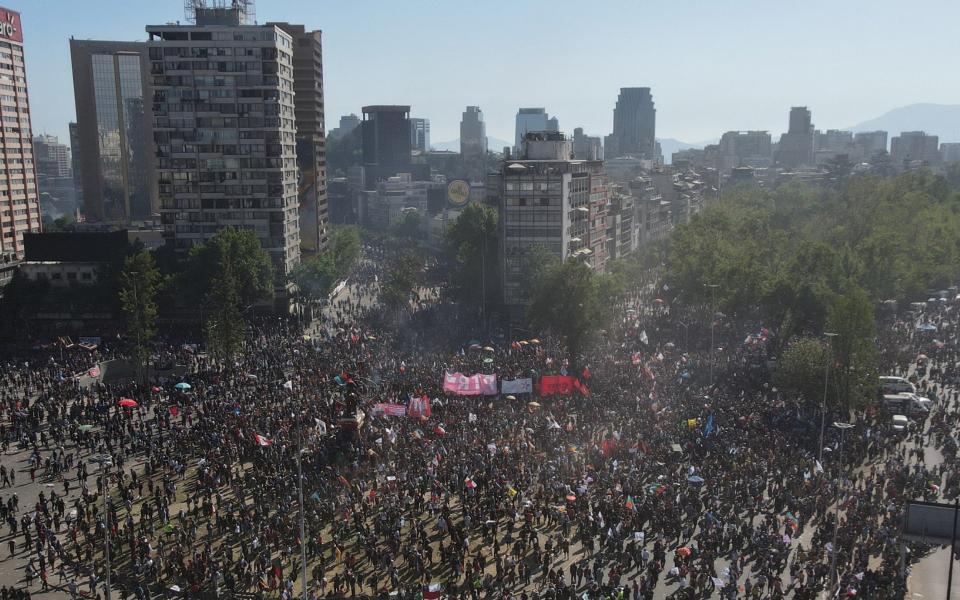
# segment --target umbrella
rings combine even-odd
[[[95,426],[91,424],[83,424],[78,426],[78,430],[82,432],[86,432],[92,430]]]
[[[928,356],[924,354],[920,354],[917,356],[917,360],[921,360],[920,361],[929,359],[928,358]]]
[[[539,345],[541,340],[534,338],[528,341],[534,345]]]
[[[135,407],[139,405],[135,400],[127,398],[122,398],[118,401],[119,406],[126,407]]]
[[[494,352],[495,350],[493,347],[487,346],[482,348],[484,349],[482,350],[489,352]]]
[[[688,556],[692,553],[691,552],[690,548],[686,547],[681,547],[676,550],[676,554],[682,556]]]
[[[312,339],[310,335],[303,335],[303,339],[306,341],[310,341]]]
[[[574,494],[569,494],[564,498],[569,502],[575,502],[577,498],[576,497]]]
[[[528,345],[531,343],[525,340],[523,340],[518,342],[521,345]]]
[[[469,349],[474,350],[476,350],[481,349],[481,345],[477,343],[472,343],[474,344],[470,344]]]
[[[490,364],[494,362],[492,358],[486,357],[488,358],[484,358],[483,361],[486,364]]]
[[[537,408],[541,407],[541,404],[539,402],[533,401],[528,403],[528,406],[533,408]]]
[[[930,332],[937,331],[937,326],[929,323],[924,323],[926,324],[921,324],[917,326],[917,330],[926,332]]]
[[[697,475],[693,475],[689,477],[688,476],[687,480],[689,483],[696,484],[700,484],[704,483],[705,480],[701,477]]]
[[[516,397],[513,395],[507,395],[505,398],[505,399],[510,400],[516,400]]]
[[[473,489],[477,487],[476,483],[469,477],[466,477],[464,481],[465,486],[469,489]]]
[[[191,385],[185,382],[181,382],[173,386],[177,389],[182,391],[186,390],[190,390],[192,387]]]
[[[151,390],[153,393],[157,393],[161,392],[161,388],[158,386],[152,386]]]

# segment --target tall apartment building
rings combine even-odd
[[[771,166],[773,159],[771,135],[766,131],[728,131],[720,138],[718,159],[716,167],[726,174],[736,167],[746,166],[755,167],[767,167]]]
[[[614,120],[613,131],[605,140],[605,155],[611,158],[630,156],[652,160],[657,160],[659,156],[656,139],[656,111],[650,88],[646,87],[621,88],[613,113]]]
[[[890,153],[892,161],[898,166],[903,166],[907,163],[918,161],[932,166],[940,164],[941,156],[939,149],[939,136],[930,135],[922,131],[901,132],[900,136],[892,137]]]
[[[460,152],[462,157],[482,157],[486,155],[487,151],[487,140],[484,120],[482,112],[478,106],[467,106],[465,111],[462,114],[462,118],[460,124]]]
[[[253,230],[271,258],[278,288],[285,286],[286,275],[300,262],[300,246],[294,86],[294,38],[277,25],[248,25],[241,3],[234,3],[233,8],[196,7],[194,24],[147,25],[150,71],[153,77],[153,123],[161,218],[165,239],[181,252],[206,241],[226,225]]]
[[[430,151],[430,124],[429,119],[421,118],[410,118],[410,131],[411,147],[413,151],[417,151],[423,153]]]
[[[793,169],[803,166],[814,166],[814,127],[811,121],[811,111],[806,107],[791,107],[788,132],[781,135],[776,160],[779,165],[788,169]]]
[[[522,143],[523,145],[524,137],[528,132],[540,132],[545,131],[556,132],[559,130],[557,117],[550,118],[544,107],[540,108],[520,108],[516,116],[515,131],[515,140],[514,151],[516,155],[520,155],[523,150]]]
[[[574,158],[588,160],[604,160],[604,150],[602,141],[599,136],[589,136],[584,134],[583,128],[574,128],[573,147]]]
[[[409,115],[410,105],[374,105],[362,107],[363,120],[362,125],[362,147],[364,182],[363,190],[374,190],[378,181],[404,173],[410,173],[415,181],[429,180],[429,166],[425,164],[413,164],[411,158],[411,128]]]
[[[267,23],[278,26],[293,38],[293,69],[297,164],[299,171],[298,193],[301,249],[314,254],[325,249],[328,241],[328,200],[326,184],[326,159],[322,56],[322,31],[307,31],[304,26],[285,23]]]
[[[157,212],[159,206],[156,188],[152,150],[151,80],[150,63],[144,43],[70,39],[70,43],[77,121],[78,159],[85,217],[88,221],[104,222],[124,226],[135,220],[147,219]]]
[[[857,150],[859,160],[868,160],[878,153],[887,152],[888,142],[888,133],[885,131],[872,131],[870,132],[860,132],[854,134],[854,145]]]
[[[33,141],[36,173],[42,212],[54,216],[59,216],[63,214],[72,214],[76,208],[75,201],[75,192],[70,153],[70,148],[65,144],[60,143],[57,136],[43,134],[35,137]]]
[[[525,135],[520,159],[503,161],[498,172],[490,175],[488,183],[488,201],[498,207],[499,217],[504,303],[513,306],[523,305],[527,300],[524,293],[525,260],[536,247],[541,247],[561,260],[583,260],[599,271],[604,270],[609,250],[607,239],[607,191],[602,162],[571,159],[572,142],[559,132],[535,132]]]
[[[335,139],[347,136],[360,126],[361,122],[360,118],[353,114],[345,115],[340,117],[338,126],[327,133],[327,139]]]
[[[25,68],[22,25],[19,13],[0,7],[0,115],[3,121],[2,142],[0,149],[0,258],[14,255],[21,258],[24,254],[23,233],[40,231],[42,227],[41,214],[33,151],[28,90]]]

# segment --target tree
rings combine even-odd
[[[474,310],[495,302],[499,296],[498,217],[496,210],[484,204],[472,203],[465,207],[446,232],[447,256],[452,258],[450,285],[451,292],[464,305]]]
[[[850,159],[848,154],[844,153],[833,156],[823,165],[827,172],[827,176],[831,181],[838,182],[844,179],[850,175],[853,169],[854,165]]]
[[[327,249],[316,256],[304,260],[292,270],[288,277],[295,285],[301,301],[312,304],[326,299],[334,285],[347,277],[358,259],[361,251],[361,243],[359,233],[356,227],[336,227],[330,235]]]
[[[875,338],[875,316],[872,303],[868,295],[861,289],[853,289],[849,293],[837,297],[828,310],[826,325],[829,331],[837,334],[833,341],[834,366],[831,377],[836,395],[838,405],[845,410],[861,407],[873,400],[876,394],[878,383],[877,365],[878,359]]]
[[[420,282],[422,271],[423,261],[417,248],[407,245],[395,244],[388,256],[390,256],[385,275],[380,287],[380,300],[387,309],[397,315],[398,321],[402,310],[408,306],[411,293],[416,289]]]
[[[406,210],[391,224],[390,233],[395,237],[410,242],[418,240],[423,237],[421,227],[422,219],[420,213],[415,210]]]
[[[791,342],[780,356],[774,378],[775,385],[784,392],[795,394],[810,404],[819,405],[824,393],[824,377],[829,356],[827,347],[820,339],[812,337],[802,337]]]
[[[356,226],[338,226],[333,229],[329,239],[327,252],[331,255],[336,276],[340,279],[345,278],[356,263],[361,254],[362,246],[359,230]]]
[[[240,296],[238,282],[234,275],[234,265],[228,261],[224,261],[222,265],[223,269],[214,280],[210,290],[208,302],[212,310],[206,325],[207,344],[214,357],[229,368],[242,348],[244,333],[243,315],[239,305]]]
[[[262,248],[256,235],[252,230],[227,227],[220,230],[205,243],[191,248],[183,289],[198,301],[207,298],[213,290],[214,284],[222,275],[225,268],[229,265],[231,272],[231,277],[236,287],[238,305],[247,305],[272,298],[274,290],[272,266],[269,255]]]
[[[155,264],[153,256],[149,251],[143,250],[126,258],[120,277],[120,296],[121,307],[126,319],[127,333],[135,344],[136,367],[139,381],[145,386],[148,371],[149,355],[147,344],[157,333],[156,322],[158,311],[156,298],[161,285],[162,277]]]
[[[560,336],[564,341],[572,364],[577,367],[581,353],[586,349],[590,334],[603,328],[605,312],[602,307],[597,281],[591,268],[578,260],[569,260],[564,263],[551,265],[536,278],[528,312],[530,321],[535,325],[549,330]]]

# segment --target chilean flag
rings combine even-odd
[[[258,434],[254,434],[254,438],[256,442],[259,446],[269,446],[273,444],[273,441],[265,437]]]

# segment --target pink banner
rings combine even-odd
[[[497,384],[496,375],[476,374],[471,376],[467,376],[460,373],[445,373],[443,388],[445,392],[462,396],[497,395]]]

